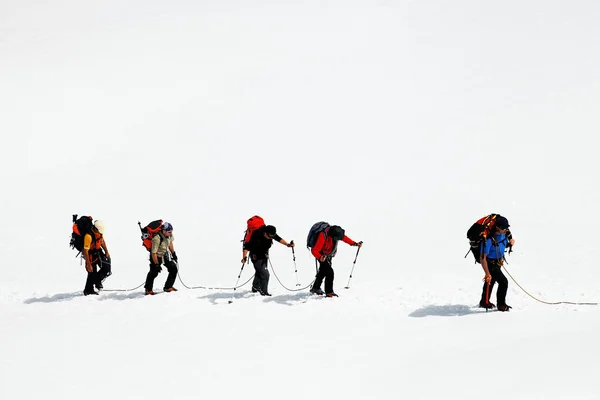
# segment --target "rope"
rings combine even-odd
[[[143,283],[136,287],[131,289],[104,289],[101,291],[108,292],[127,292],[136,290],[143,286],[145,283],[144,281]]]
[[[566,304],[575,305],[597,305],[600,303],[586,302],[570,302],[566,301],[554,302],[549,302],[541,300],[532,295],[528,292],[516,281],[505,267],[503,267],[506,272],[514,283],[525,293],[532,298],[538,302],[550,305]]]
[[[182,279],[179,271],[180,269],[178,263],[178,274],[177,276],[182,285],[186,288],[191,290],[196,289],[220,290],[234,290],[242,287],[249,283],[254,277],[254,274],[245,282],[239,286],[226,288],[220,287],[216,287],[194,286],[190,287],[185,284]],[[145,282],[136,287],[131,289],[103,289],[104,292],[127,292],[136,290],[144,286]]]
[[[272,271],[277,280],[282,287],[286,290],[292,292],[296,292],[300,291],[305,290],[312,286],[314,282],[314,280],[307,286],[302,288],[296,289],[290,289],[285,286],[278,277],[271,262],[270,257],[269,259],[269,263]]]
[[[186,285],[183,281],[181,277],[181,275],[178,271],[178,276],[179,280],[184,287],[188,289],[198,289],[219,290],[234,290],[242,287],[249,283],[254,277],[254,274],[245,282],[243,284],[233,287],[224,288],[222,287],[214,287],[196,286],[190,287]],[[178,270],[179,272],[179,267]]]

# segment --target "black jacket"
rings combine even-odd
[[[252,261],[253,260],[267,259],[269,254],[269,250],[272,246],[273,240],[281,241],[281,237],[277,235],[277,234],[273,236],[273,239],[266,238],[264,234],[265,226],[259,228],[253,232],[249,241],[243,245],[244,250],[249,250]]]

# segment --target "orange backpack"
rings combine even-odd
[[[243,243],[248,243],[250,240],[253,232],[257,229],[263,226],[265,226],[265,223],[262,217],[256,215],[247,220],[247,229],[244,236]]]
[[[141,237],[142,241],[142,246],[146,248],[149,251],[151,251],[152,245],[152,239],[154,235],[160,231],[163,223],[163,219],[161,219],[150,222],[149,224],[142,228],[140,222],[138,221],[142,235]]]

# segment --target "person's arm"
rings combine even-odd
[[[489,270],[487,262],[487,255],[489,252],[488,242],[487,240],[481,245],[482,249],[480,258],[480,262],[484,271],[485,275],[484,280],[485,281],[489,283],[491,279],[491,275],[489,272]],[[490,244],[491,246],[491,240],[489,240]]]
[[[103,248],[105,255],[108,258],[110,258],[110,254],[107,248],[107,247],[106,243],[104,239],[102,239],[101,247]]]
[[[160,245],[160,238],[158,234],[152,238],[151,257],[152,261],[155,265],[159,265],[159,261],[158,259],[157,252]]]
[[[91,259],[89,254],[89,250],[91,247],[92,239],[91,235],[85,233],[84,238],[83,251],[82,251],[85,261],[85,268],[88,272],[92,272],[93,269],[91,263]]]
[[[248,258],[248,254],[252,247],[253,238],[255,237],[255,233],[257,232],[253,232],[251,236],[249,241],[243,243],[243,251],[242,264],[245,264]]]
[[[510,251],[512,251],[512,246],[514,245],[515,241],[512,236],[510,229],[506,231],[506,236],[508,240],[509,246],[507,246],[511,248]]]
[[[352,246],[355,246],[362,247],[362,242],[357,242],[353,240],[346,236],[344,236],[344,237],[342,240],[343,242],[348,244]]]
[[[325,243],[325,236],[323,232],[319,232],[316,242],[311,251],[311,252],[315,258],[319,259],[320,261],[324,261],[326,257],[321,255],[321,251]]]
[[[293,240],[289,243],[284,240],[284,239],[277,235],[275,235],[274,239],[278,241],[280,243],[286,246],[287,247],[294,247],[295,245],[293,242]]]

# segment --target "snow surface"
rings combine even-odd
[[[598,305],[546,304],[536,301],[509,280],[510,314],[477,310],[483,272],[467,253],[466,229],[479,217],[494,211],[508,216],[517,242],[506,269],[530,295],[547,302],[599,302],[597,251],[600,197],[598,147],[600,92],[600,6],[597,1],[288,1],[225,1],[7,0],[0,2],[0,132],[2,136],[0,262],[0,399],[308,399],[598,399],[600,312]],[[246,219],[259,213],[287,239],[296,241],[297,279],[290,250],[275,243],[272,252],[272,273],[269,299],[252,294],[248,284],[237,290],[184,288],[198,286],[232,288],[240,272],[241,241]],[[162,218],[174,224],[181,274],[177,293],[145,297],[139,288],[149,268],[136,223]],[[337,299],[314,298],[302,289],[313,280],[315,263],[303,245],[309,227],[319,219],[342,225],[351,238],[364,241],[349,287],[345,289],[357,249],[341,244],[335,263]],[[100,297],[82,296],[85,270],[67,245],[74,213],[91,215],[107,222],[106,240],[113,259],[113,273]],[[247,265],[239,281],[246,282],[254,271]],[[166,277],[163,272],[154,285],[159,290]]]

